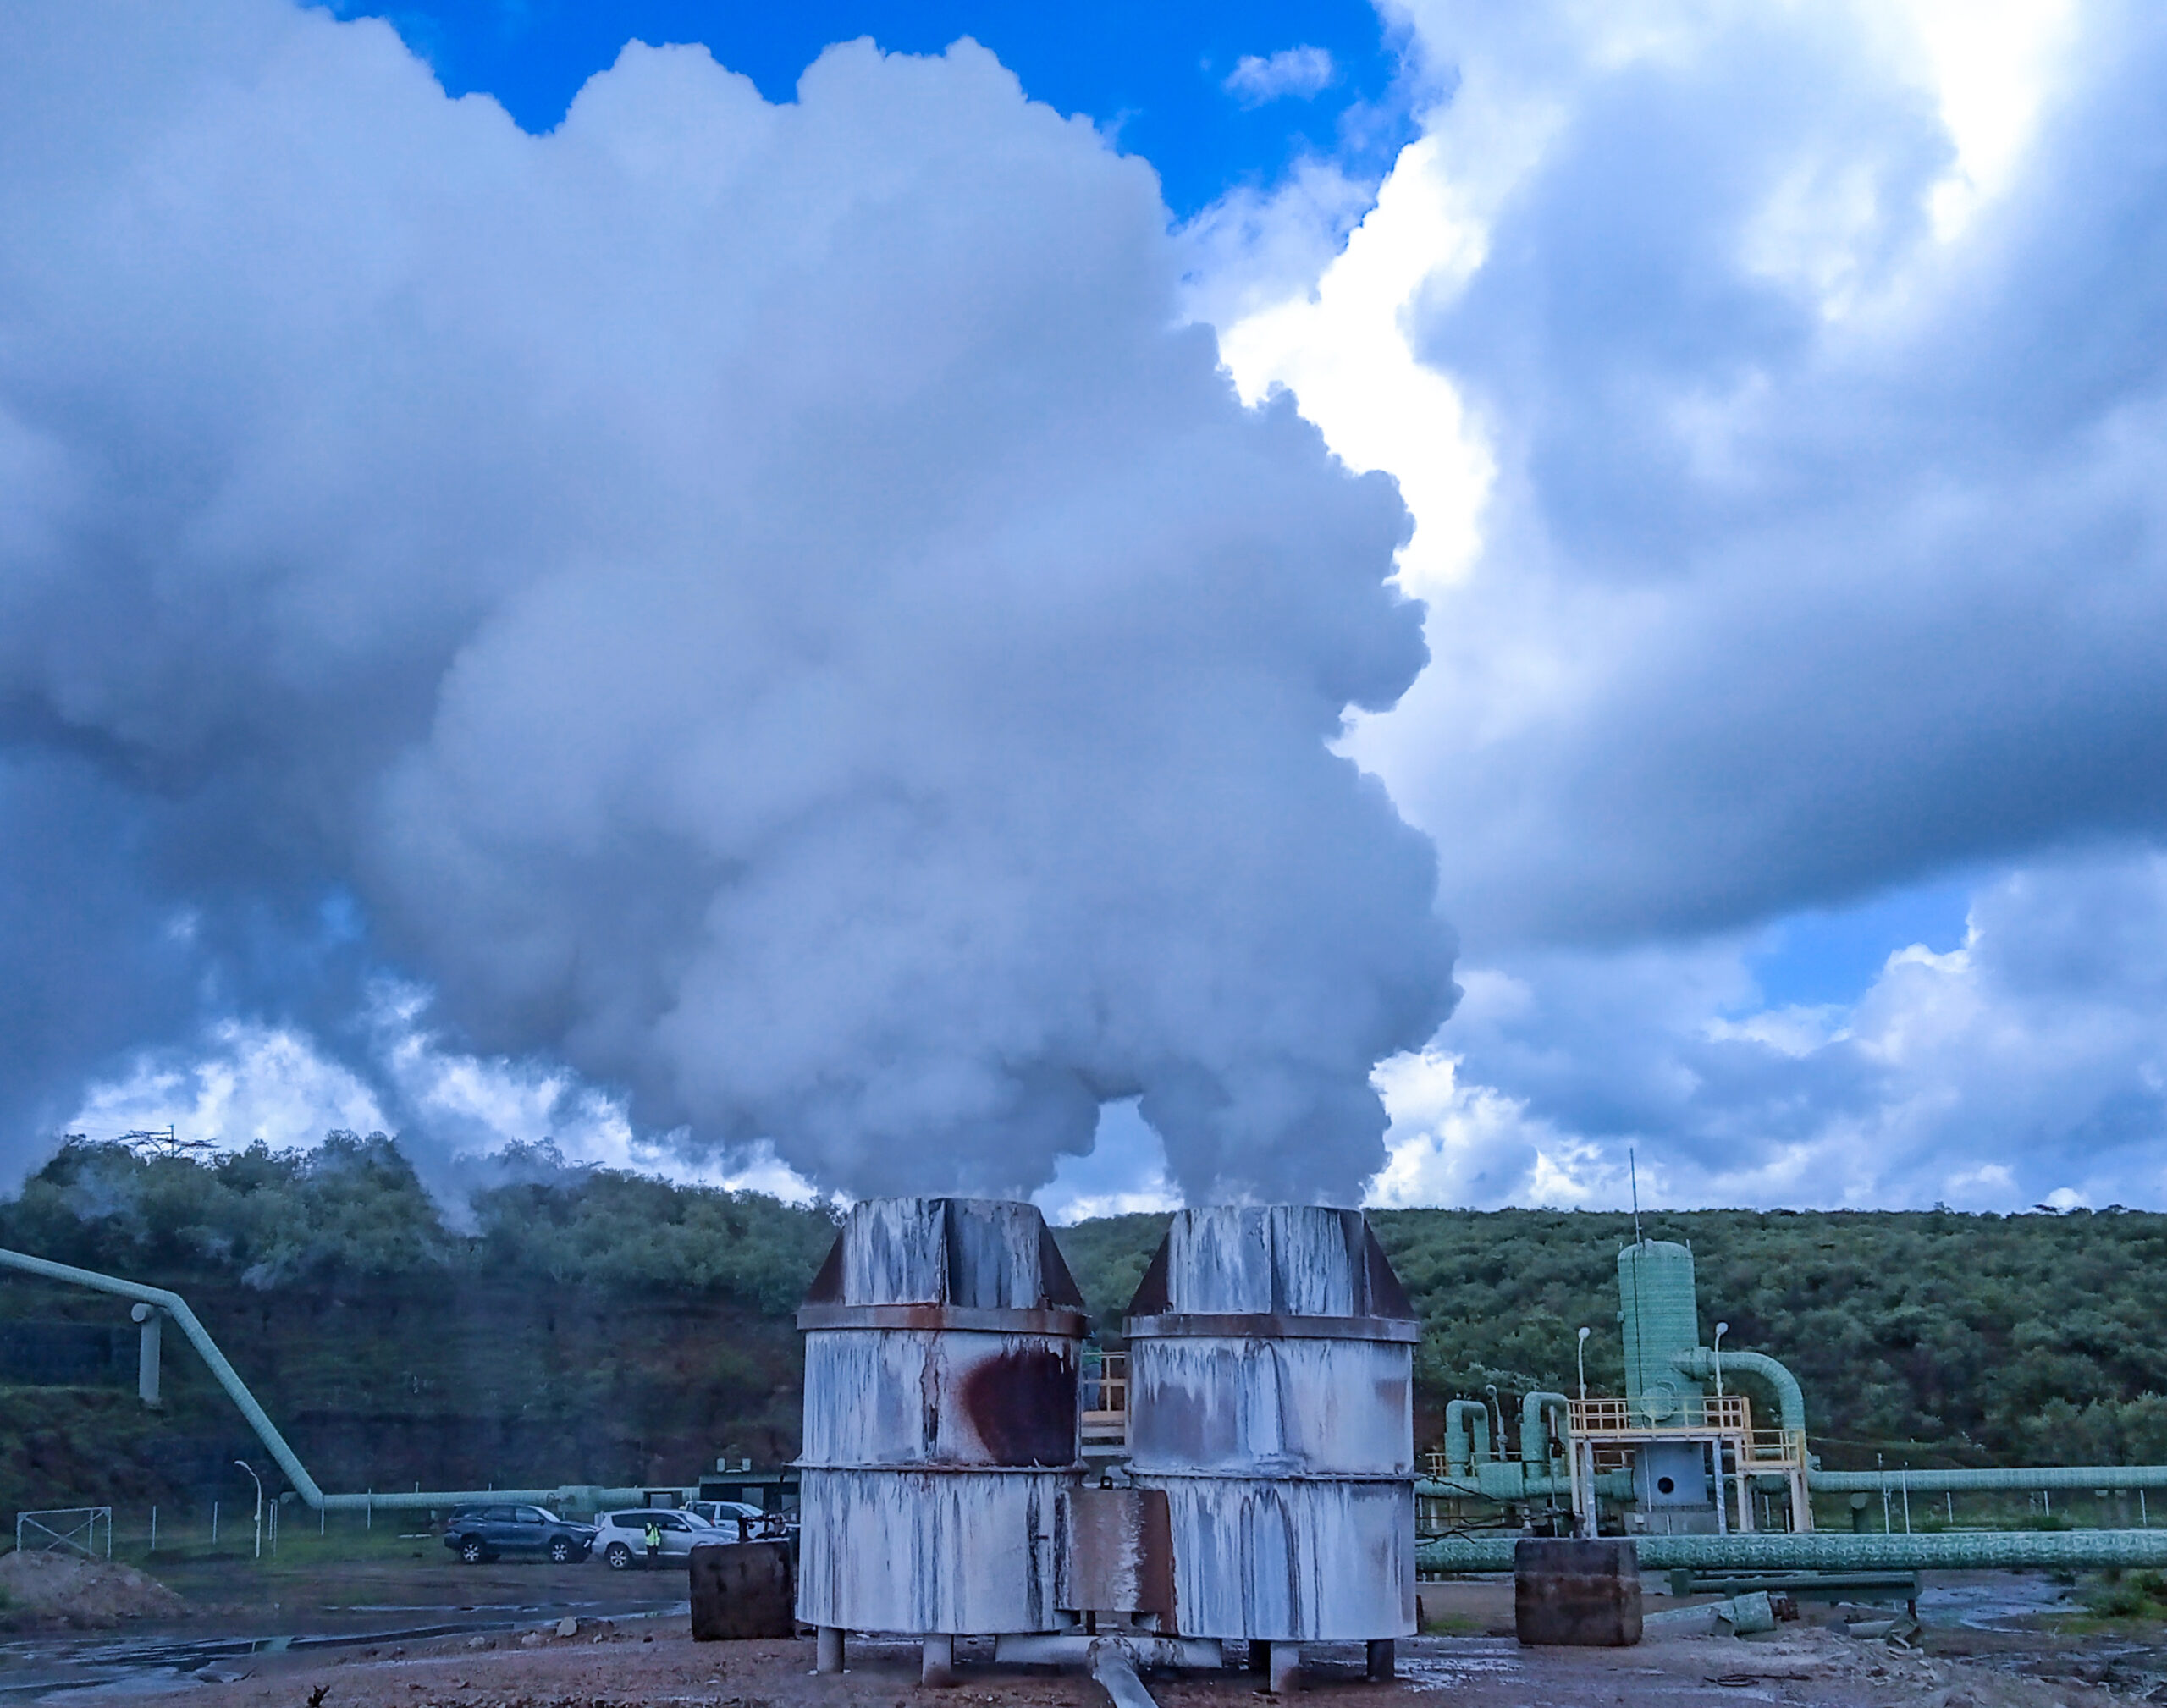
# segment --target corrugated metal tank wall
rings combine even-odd
[[[1419,1329],[1406,1297],[1360,1212],[1296,1206],[1214,1208],[1180,1211],[1134,1298],[1128,1320],[1131,1470],[1138,1484],[1166,1493],[1172,1545],[1176,1622],[1183,1635],[1299,1641],[1392,1639],[1414,1631],[1412,1354]]]
[[[1618,1258],[1621,1333],[1625,1357],[1628,1399],[1640,1407],[1652,1420],[1660,1422],[1679,1412],[1683,1397],[1704,1393],[1703,1385],[1682,1375],[1672,1363],[1673,1354],[1690,1350],[1700,1344],[1693,1258],[1689,1247],[1668,1242],[1642,1241],[1622,1248]]]
[[[798,1316],[807,1342],[798,1617],[814,1626],[922,1634],[1021,1633],[1056,1629],[1066,1623],[1055,1607],[1055,1498],[1077,1467],[1078,1347],[1086,1326],[1080,1297],[1035,1208],[1025,1204],[955,1198],[870,1200],[855,1206]]]

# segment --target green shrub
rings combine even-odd
[[[2167,1575],[2155,1569],[2126,1573],[2109,1571],[2086,1588],[2082,1597],[2092,1613],[2102,1618],[2167,1620]]]

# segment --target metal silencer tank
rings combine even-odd
[[[806,1342],[798,1617],[827,1633],[852,1628],[925,1635],[1036,1632],[1060,1628],[1053,1549],[1057,1491],[1073,1480],[1077,1464],[1078,1348],[1087,1325],[1079,1294],[1036,1209],[1026,1204],[957,1198],[868,1200],[855,1206],[797,1316]]]
[[[1419,1329],[1405,1293],[1359,1211],[1300,1207],[1212,1207],[1180,1211],[1133,1300],[1126,1328],[1129,1347],[1131,1468],[1136,1482],[1167,1496],[1176,1622],[1184,1635],[1260,1639],[1275,1645],[1364,1639],[1381,1646],[1415,1630],[1412,1356]]]

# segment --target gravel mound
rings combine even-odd
[[[157,1581],[124,1564],[58,1551],[17,1551],[0,1558],[0,1593],[7,1600],[0,1620],[11,1626],[58,1625],[77,1628],[108,1628],[130,1619],[177,1614],[185,1609],[182,1598]]]

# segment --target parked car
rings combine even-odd
[[[530,1506],[469,1506],[455,1511],[446,1527],[444,1545],[466,1563],[477,1564],[509,1555],[535,1555],[560,1565],[586,1560],[595,1543],[596,1527],[568,1521],[541,1507]]]
[[[795,1526],[792,1518],[780,1512],[769,1512],[745,1501],[688,1501],[684,1510],[699,1515],[720,1531],[726,1540],[757,1540],[784,1538]]]
[[[642,1507],[600,1513],[597,1518],[597,1542],[606,1564],[613,1570],[625,1570],[649,1563],[644,1533],[651,1523],[659,1532],[659,1554],[656,1563],[687,1564],[690,1552],[695,1545],[737,1540],[734,1534],[721,1533],[703,1516],[686,1509]]]

